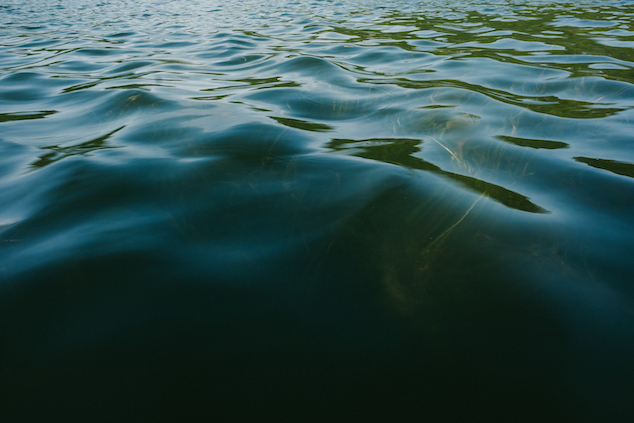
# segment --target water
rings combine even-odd
[[[633,421],[634,376],[634,2],[626,1],[265,1],[62,0],[54,2],[3,0],[0,12],[0,413],[10,421],[161,421],[231,420],[332,421],[481,419],[507,421]]]

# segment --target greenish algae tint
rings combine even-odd
[[[333,1],[103,0],[3,0],[0,5],[0,416],[1,422],[378,421],[631,422],[634,414],[634,1],[589,0]]]

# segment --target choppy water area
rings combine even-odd
[[[494,421],[629,421],[633,418],[634,378],[634,4],[630,1],[248,1],[238,2],[164,0],[61,1],[5,0],[0,5],[0,414],[12,421],[120,421],[121,416],[138,421],[247,420],[328,421],[488,419]]]

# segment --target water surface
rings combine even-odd
[[[136,421],[233,420],[329,421],[486,419],[490,421],[632,421],[634,391],[634,3],[630,1],[292,1],[238,2],[164,0],[61,1],[4,0],[0,9],[0,388],[7,421],[117,421],[123,416]]]

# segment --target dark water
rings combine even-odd
[[[10,421],[473,421],[634,421],[634,3],[630,1],[316,1],[2,0],[0,7],[0,411]]]

